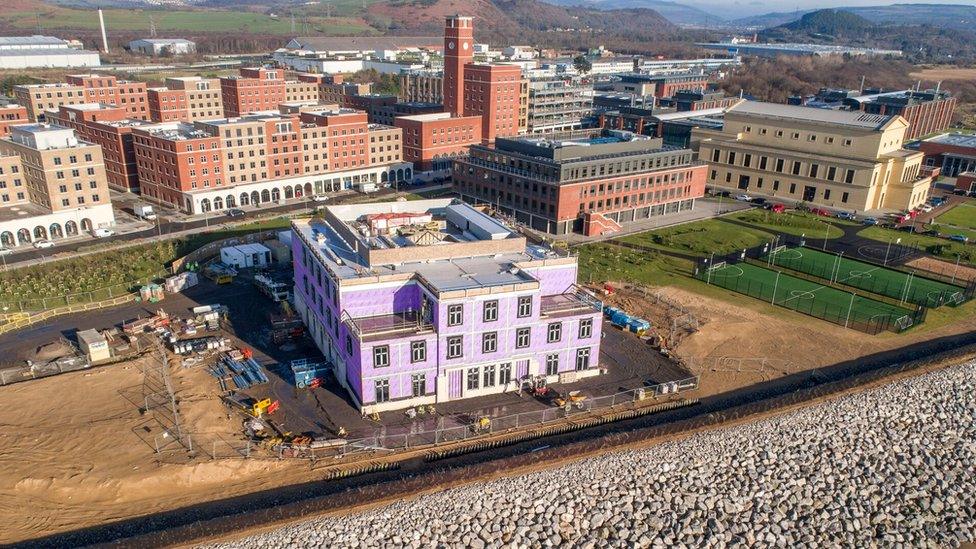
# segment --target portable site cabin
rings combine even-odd
[[[80,348],[92,363],[97,362],[111,358],[111,351],[109,347],[107,339],[95,329],[77,331],[77,337]]]
[[[228,246],[220,249],[220,262],[238,269],[254,267],[263,267],[269,265],[272,257],[271,252],[267,247],[261,244],[243,244],[235,246]]]

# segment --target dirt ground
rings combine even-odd
[[[976,79],[976,68],[936,67],[938,68],[929,68],[919,71],[911,73],[910,76],[914,79],[937,81],[954,80],[972,80]]]
[[[971,267],[964,265],[957,265],[952,262],[944,261],[924,256],[912,260],[906,263],[907,266],[921,270],[935,273],[949,277],[955,276],[956,280],[963,283],[976,280],[976,268]]]
[[[236,495],[317,478],[307,462],[256,459],[186,460],[178,451],[157,457],[152,446],[162,430],[154,419],[140,413],[143,376],[139,363],[120,364],[0,387],[0,511],[5,519],[0,527],[0,544],[7,543]],[[976,319],[937,329],[900,335],[869,336],[787,311],[766,314],[762,306],[748,307],[674,288],[652,289],[686,308],[698,319],[700,330],[673,338],[675,353],[702,376],[702,394],[722,392],[803,370],[808,370],[930,338],[975,329]],[[195,432],[202,444],[239,441],[240,418],[229,413],[215,395],[213,379],[202,369],[177,367],[171,373],[185,429]],[[669,314],[636,292],[621,290],[611,299],[661,326]]]

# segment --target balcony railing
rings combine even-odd
[[[602,311],[603,303],[584,289],[574,285],[565,293],[541,297],[540,311],[543,316],[547,317],[570,316]]]
[[[399,334],[432,332],[434,328],[432,322],[418,311],[411,310],[398,313],[355,318],[351,317],[347,312],[343,312],[342,319],[348,327],[360,340],[381,338]]]

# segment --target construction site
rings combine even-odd
[[[234,266],[212,260],[186,266],[189,270],[136,302],[52,321],[0,337],[5,353],[0,367],[0,392],[8,406],[0,411],[5,443],[0,456],[7,466],[0,478],[0,507],[12,525],[0,542],[24,540],[133,516],[150,514],[266,489],[392,467],[397,460],[419,455],[446,456],[515,438],[567,432],[619,418],[661,413],[758,384],[786,383],[809,371],[923,339],[915,332],[899,340],[857,338],[839,326],[811,326],[805,318],[774,314],[675,288],[652,288],[612,282],[588,288],[604,302],[604,327],[600,364],[606,374],[582,380],[528,387],[473,399],[365,416],[358,411],[307,334],[287,300],[293,277],[290,262],[264,255],[266,263]],[[972,326],[953,325],[926,332],[923,337],[958,334]],[[829,349],[821,345],[824,336],[833,339]]]

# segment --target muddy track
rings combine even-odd
[[[696,431],[747,421],[832,398],[841,394],[968,360],[976,354],[976,332],[941,338],[744,388],[733,392],[703,398],[700,404],[605,424],[428,462],[421,453],[399,463],[399,467],[333,480],[304,483],[186,507],[180,509],[44,537],[15,545],[25,547],[54,547],[96,545],[135,547],[184,545],[209,540],[237,537],[303,518],[362,510],[400,499],[443,490],[466,483],[515,474],[521,474],[613,450],[650,445],[663,440],[684,437]]]

